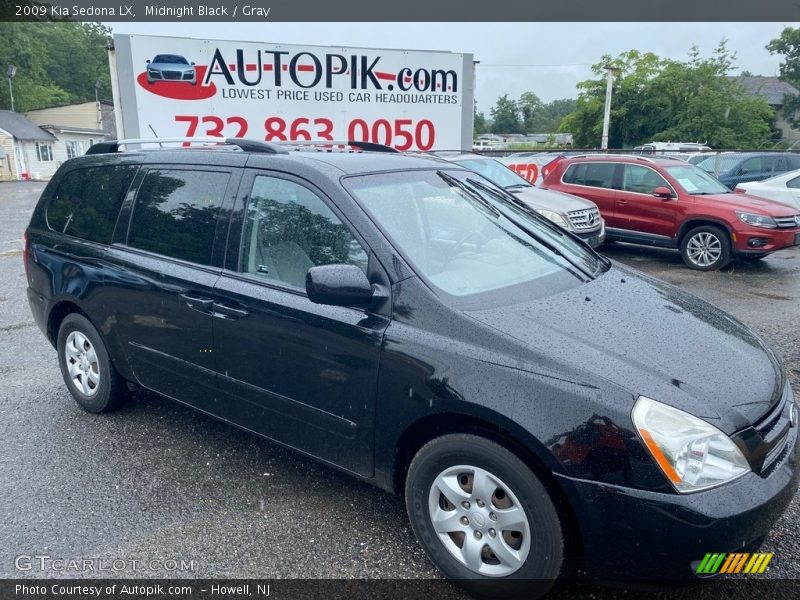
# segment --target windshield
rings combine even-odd
[[[513,204],[507,194],[479,176],[469,172],[459,171],[410,171],[364,175],[345,179],[347,187],[424,279],[446,294],[461,297],[537,282],[539,290],[526,290],[528,298],[572,286],[592,278],[605,263],[588,248],[545,220]]]
[[[531,187],[529,182],[515,173],[503,164],[493,159],[465,159],[454,161],[454,162],[463,166],[482,175],[494,183],[505,188],[513,186],[527,187]]]
[[[695,165],[681,165],[679,166],[668,166],[665,169],[688,194],[722,194],[731,192],[728,188],[711,175]]]
[[[719,156],[719,173],[723,173],[731,170],[735,167],[742,161],[741,156]],[[699,162],[697,166],[710,173],[714,173],[717,168],[717,156],[713,155]]]
[[[183,64],[185,65],[189,63],[184,57],[175,55],[157,55],[153,61],[154,63],[175,64]]]

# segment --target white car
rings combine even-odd
[[[789,172],[783,173],[774,177],[757,182],[753,182],[741,183],[736,186],[735,191],[765,198],[787,204],[795,208],[800,209],[800,170],[795,170]]]

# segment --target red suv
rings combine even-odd
[[[693,165],[675,159],[604,155],[583,155],[563,158],[544,178],[543,187],[584,197],[597,205],[606,223],[607,241],[617,241],[679,249],[687,266],[699,270],[714,270],[726,266],[734,256],[747,260],[755,260],[775,251],[800,244],[800,215],[792,206],[745,194],[733,193],[711,175]]]

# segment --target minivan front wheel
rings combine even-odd
[[[681,254],[686,265],[692,269],[706,271],[724,268],[731,261],[731,251],[729,235],[719,227],[704,225],[693,229],[684,236],[681,242]]]
[[[515,455],[500,445],[481,437],[463,434],[452,434],[435,439],[423,447],[412,460],[406,482],[406,504],[413,529],[432,561],[446,577],[454,579],[472,592],[497,597],[512,596],[524,590],[525,597],[544,594],[560,574],[563,560],[563,534],[556,509],[545,487],[533,472]]]
[[[70,392],[80,407],[89,412],[96,413],[110,410],[123,400],[125,393],[125,385],[111,363],[107,351],[99,334],[90,321],[80,314],[73,313],[66,316],[60,325],[57,341],[57,348],[61,372]]]

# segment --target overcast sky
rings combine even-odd
[[[433,50],[472,53],[480,63],[477,68],[476,96],[479,110],[487,113],[499,95],[507,93],[514,99],[526,91],[533,91],[544,101],[577,96],[576,83],[591,77],[590,66],[607,53],[614,56],[630,49],[653,52],[662,57],[684,60],[692,45],[697,45],[704,56],[710,54],[722,38],[728,38],[730,48],[737,53],[736,67],[760,75],[776,75],[780,58],[769,54],[764,46],[787,26],[798,27],[797,23],[428,23],[108,23],[116,33],[186,36],[199,38],[303,44]]]

